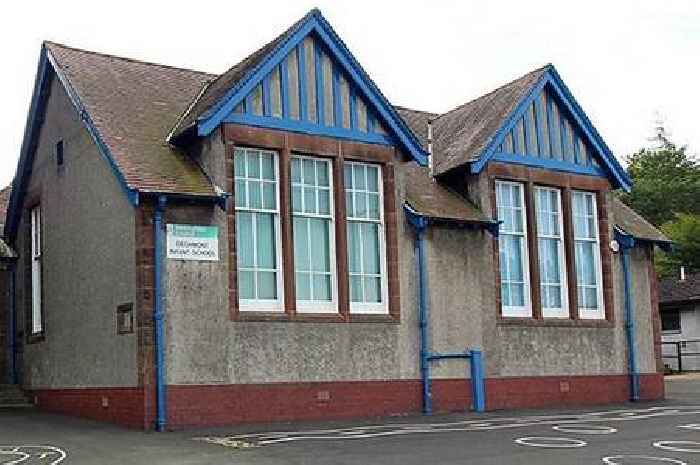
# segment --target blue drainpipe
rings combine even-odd
[[[432,414],[432,400],[431,393],[429,340],[428,315],[429,311],[428,290],[428,282],[427,267],[425,255],[425,232],[427,225],[427,221],[421,217],[417,219],[415,226],[417,238],[416,239],[416,250],[419,284],[419,319],[420,341],[420,367],[422,383],[423,413],[428,414]]]
[[[9,362],[9,380],[11,384],[18,384],[18,376],[16,362],[17,343],[16,342],[16,298],[15,294],[16,284],[16,263],[12,262],[10,265],[10,290],[10,303],[8,327]]]
[[[633,300],[631,276],[630,251],[635,245],[634,238],[630,235],[615,230],[615,237],[621,249],[622,267],[624,283],[625,330],[628,349],[628,358],[630,390],[630,401],[640,401],[640,377],[637,364],[637,353],[635,339],[635,320],[633,307],[634,303]]]
[[[416,232],[415,252],[417,259],[417,267],[419,282],[419,322],[420,344],[420,366],[422,385],[423,414],[432,415],[432,402],[430,368],[430,362],[446,359],[467,359],[470,363],[470,368],[472,391],[473,407],[476,412],[485,412],[485,384],[482,353],[479,349],[466,350],[463,352],[445,353],[431,352],[430,347],[429,317],[428,281],[427,264],[425,250],[425,232],[429,223],[428,219],[415,213],[408,206],[405,210],[409,220],[414,227]]]
[[[158,197],[153,217],[154,235],[154,310],[153,316],[155,331],[154,349],[155,353],[156,397],[156,416],[155,429],[160,432],[165,430],[167,419],[167,408],[165,366],[164,321],[165,307],[162,287],[164,242],[163,217],[167,201],[166,196],[162,195]]]

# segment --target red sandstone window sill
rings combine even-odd
[[[285,313],[275,313],[248,311],[239,311],[238,315],[231,321],[244,322],[275,322],[298,323],[375,323],[396,324],[400,323],[400,318],[390,315],[353,314],[345,315],[341,313],[335,314],[296,314],[292,315]]]
[[[597,328],[614,328],[614,322],[607,320],[587,320],[583,319],[579,320],[565,319],[541,319],[527,318],[505,317],[501,317],[498,322],[498,326],[516,326],[539,327],[564,327]]]

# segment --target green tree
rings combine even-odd
[[[677,147],[670,139],[662,124],[658,125],[654,139],[655,147],[644,148],[627,157],[628,166],[627,170],[633,182],[633,187],[630,193],[621,194],[622,200],[657,226],[675,220],[676,214],[683,213],[700,214],[700,164],[687,154],[686,146]]]
[[[657,254],[657,270],[660,275],[667,276],[676,274],[681,266],[685,266],[690,272],[700,272],[700,215],[684,213],[680,213],[675,220],[666,223],[660,228],[674,243],[673,251],[669,253],[661,253]]]

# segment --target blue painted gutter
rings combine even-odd
[[[615,231],[615,239],[620,246],[621,252],[621,259],[624,284],[625,333],[628,349],[628,366],[630,389],[630,401],[640,401],[640,376],[637,361],[637,351],[635,339],[636,333],[635,319],[633,307],[633,299],[631,275],[630,255],[630,251],[635,245],[635,241],[632,236],[617,229]]]
[[[156,416],[155,427],[156,431],[164,431],[167,423],[167,401],[165,369],[164,318],[165,310],[162,281],[164,256],[164,237],[163,216],[168,198],[164,195],[157,197],[157,202],[153,217],[154,237],[154,312],[153,317],[155,332],[154,350],[155,354],[156,396]]]
[[[422,386],[423,413],[427,415],[432,414],[432,395],[430,371],[430,362],[448,359],[464,359],[469,360],[473,407],[476,412],[485,412],[485,384],[482,354],[480,349],[465,350],[464,352],[451,352],[445,353],[431,352],[430,347],[428,283],[427,261],[425,251],[425,232],[431,219],[419,214],[408,205],[403,205],[408,220],[413,225],[416,232],[415,252],[417,259],[417,269],[419,281],[419,324],[420,346],[420,367]],[[488,230],[492,229],[487,223],[484,227]]]

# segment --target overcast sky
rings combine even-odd
[[[50,2],[12,2],[4,7],[0,41],[3,45],[0,96],[4,107],[0,115],[0,184],[9,183],[14,175],[32,91],[41,41],[47,39],[80,48],[216,73],[221,73],[286,28],[313,7],[317,5],[373,79],[393,104],[442,113],[544,64],[551,61],[618,158],[648,144],[657,113],[663,116],[675,142],[689,145],[691,153],[700,152],[700,84],[700,1],[689,0],[552,2],[544,1],[405,1],[356,0],[344,2],[320,0],[191,2],[145,0],[108,2],[62,0]]]

